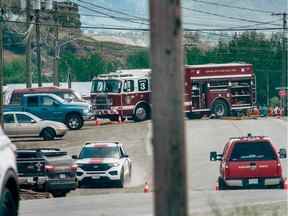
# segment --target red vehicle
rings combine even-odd
[[[227,116],[234,112],[245,112],[255,106],[256,100],[256,85],[252,65],[241,63],[231,63],[229,64],[217,64],[195,65],[189,65],[185,66],[185,111],[190,119],[191,118],[205,114],[213,113],[218,117]],[[136,69],[134,70],[119,70],[114,73],[99,76],[94,79],[92,83],[91,96],[91,102],[97,116],[103,117],[107,117],[111,119],[118,119],[119,116],[123,118],[129,117],[133,117],[135,121],[143,121],[150,117],[151,111],[150,97],[151,95],[151,69]]]
[[[210,152],[210,160],[215,161],[220,160],[220,175],[218,179],[218,186],[220,190],[242,188],[284,188],[284,178],[282,175],[282,167],[279,159],[287,158],[286,149],[282,149],[278,152],[269,137],[259,136],[252,136],[249,133],[247,137],[230,138],[224,149],[223,154],[217,154],[217,152]]]
[[[30,88],[16,89],[12,90],[7,99],[7,104],[11,104],[16,105],[20,104],[21,98],[24,94],[30,94],[49,93],[54,94],[60,97],[68,102],[84,102],[84,101],[79,94],[74,91],[70,89],[66,88],[62,88],[53,86],[54,87],[48,87]]]

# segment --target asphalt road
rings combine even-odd
[[[153,199],[152,194],[143,194],[143,184],[147,181],[152,185],[152,148],[149,141],[151,137],[150,130],[151,122],[131,123],[120,125],[113,125],[97,127],[88,124],[83,130],[70,133],[66,136],[64,140],[59,140],[55,142],[42,142],[29,140],[25,142],[17,142],[17,147],[46,146],[60,147],[65,149],[71,154],[78,153],[84,142],[88,140],[119,140],[126,144],[129,154],[133,161],[133,178],[131,184],[125,189],[94,189],[78,190],[70,194],[68,198],[30,201],[21,201],[21,207],[20,216],[50,216],[65,215],[74,216],[79,215],[83,216],[96,215],[104,216],[125,215],[141,216],[152,215],[152,203]],[[270,136],[276,145],[280,147],[287,147],[287,123],[279,119],[260,119],[256,120],[200,120],[186,121],[188,175],[189,197],[189,206],[190,212],[203,212],[211,210],[215,206],[222,208],[229,208],[241,205],[246,205],[276,203],[281,203],[282,208],[286,206],[287,202],[287,192],[279,190],[235,191],[215,192],[214,189],[218,175],[219,163],[209,161],[209,152],[214,150],[221,152],[228,138],[232,136],[241,136],[251,132],[254,135],[265,135]],[[283,162],[285,174],[287,176],[287,160]]]

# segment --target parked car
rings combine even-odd
[[[26,94],[36,94],[43,93],[50,94],[54,94],[60,97],[66,101],[69,102],[86,102],[78,93],[71,89],[67,88],[63,88],[52,86],[54,87],[44,87],[32,88],[14,89],[10,90],[8,95],[8,91],[6,97],[7,98],[6,102],[7,104],[20,105],[22,96]]]
[[[96,183],[114,183],[120,187],[124,187],[126,182],[131,178],[132,170],[132,164],[122,144],[117,142],[89,142],[84,145],[79,155],[79,156],[74,155],[73,158],[76,159],[76,164],[78,165],[77,174],[78,181],[80,187],[83,186]]]
[[[63,197],[72,190],[75,190],[77,187],[77,182],[76,173],[77,167],[71,157],[67,155],[67,152],[62,151],[59,149],[47,148],[37,149],[21,149],[17,150],[17,164],[19,175],[19,181],[20,187],[25,188],[31,189],[37,191],[43,191],[51,193],[55,197]]]
[[[64,100],[58,96],[51,94],[28,94],[22,96],[20,105],[6,105],[3,110],[7,112],[12,111],[22,111],[31,113],[37,116],[42,119],[56,121],[64,123],[70,129],[75,130],[79,129],[83,126],[84,120],[88,120],[92,115],[91,111],[90,113],[91,107],[87,103],[73,102],[69,103]]]
[[[0,127],[0,216],[18,216],[19,198],[18,182],[16,168],[15,151],[16,147],[12,144],[8,138],[3,132]]]
[[[67,133],[68,129],[65,124],[59,122],[43,120],[34,115],[30,113],[24,112],[5,112],[3,117],[4,121],[4,130],[7,135],[11,138],[22,137],[41,137],[45,140],[52,140],[57,137],[62,137]]]
[[[284,178],[282,175],[282,167],[279,159],[287,158],[286,149],[282,149],[278,152],[269,137],[261,136],[252,136],[250,133],[248,136],[235,138],[230,138],[225,147],[224,148],[223,154],[217,154],[217,152],[210,152],[210,161],[220,161],[220,175],[218,179],[218,185],[220,190],[228,189],[247,188],[284,188]]]

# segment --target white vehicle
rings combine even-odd
[[[55,137],[60,138],[64,136],[68,130],[68,129],[64,123],[53,121],[43,120],[32,114],[27,112],[20,112],[4,112],[4,130],[7,135],[11,138],[24,137],[41,137],[45,140],[53,140]]]
[[[19,197],[18,182],[16,168],[15,150],[16,148],[10,141],[7,136],[3,132],[0,127],[0,216],[18,216]]]
[[[115,142],[89,142],[84,145],[80,153],[79,157],[74,155],[73,158],[78,160],[75,162],[78,166],[77,173],[77,177],[80,187],[82,186],[89,185],[95,183],[116,183],[116,185],[123,188],[125,184],[131,177],[132,166],[131,161],[128,156],[121,143]]]

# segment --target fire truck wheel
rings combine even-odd
[[[218,117],[223,117],[228,115],[229,113],[229,108],[227,104],[224,100],[219,99],[215,101],[212,108],[212,113]]]
[[[140,105],[136,107],[134,117],[134,121],[138,122],[143,121],[149,118],[149,108],[148,106],[143,104],[144,105]]]

